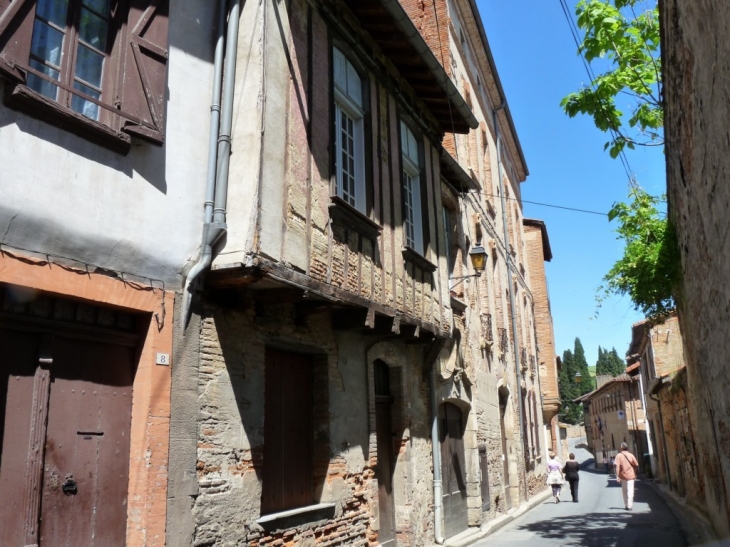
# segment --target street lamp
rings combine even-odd
[[[474,274],[470,275],[455,277],[451,277],[450,281],[458,280],[460,282],[450,287],[453,288],[461,282],[465,280],[469,281],[473,277],[480,277],[486,266],[487,254],[481,243],[477,243],[468,253],[473,268],[475,272]]]
[[[576,384],[577,383],[581,383],[582,381],[582,376],[580,372],[576,372],[575,377],[574,376]]]

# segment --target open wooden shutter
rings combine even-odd
[[[16,81],[25,82],[25,71],[22,67],[28,63],[33,27],[33,21],[35,13],[36,0],[0,0],[0,76]]]
[[[166,84],[167,80],[169,0],[129,0],[129,8],[126,27],[123,37],[123,61],[120,65],[121,70],[119,96],[121,115],[127,119],[123,128],[125,132],[160,145],[164,143]]]

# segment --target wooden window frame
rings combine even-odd
[[[426,256],[429,243],[428,239],[428,218],[427,195],[425,175],[424,147],[421,136],[405,118],[401,117],[399,122],[399,145],[401,164],[401,201],[403,220],[403,244],[410,259],[415,261]],[[406,176],[412,181],[416,181],[410,194],[413,198],[409,204],[406,184]],[[416,147],[416,151],[411,151],[408,139],[408,132],[412,136]],[[408,231],[408,222],[413,222],[413,234],[409,238]],[[408,218],[409,207],[414,214],[412,218]]]
[[[127,154],[131,147],[131,137],[137,137],[157,145],[164,143],[168,48],[168,24],[169,0],[121,0],[110,10],[101,89],[103,94],[98,100],[73,88],[73,68],[75,61],[81,0],[69,0],[66,31],[63,49],[66,53],[61,62],[61,80],[56,81],[30,66],[34,23],[36,19],[37,0],[0,0],[0,76],[8,81],[4,97],[5,104],[121,154]],[[60,89],[56,99],[50,99],[28,86],[28,75],[48,81]],[[98,120],[94,120],[71,109],[71,97],[78,97],[98,107]]]
[[[369,75],[359,61],[336,36],[330,43],[330,67],[331,121],[330,125],[331,159],[331,196],[329,208],[331,219],[337,224],[353,230],[372,240],[376,240],[382,232],[382,227],[371,218],[373,203],[371,152],[372,118],[370,103]],[[354,200],[348,198],[344,191],[340,156],[341,152],[341,111],[356,121],[357,127],[355,147],[355,191]],[[360,80],[361,94],[360,106],[336,83],[336,57],[338,53],[344,58],[346,70],[349,67]]]

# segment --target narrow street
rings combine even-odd
[[[581,470],[578,504],[571,502],[570,488],[566,485],[562,490],[561,503],[555,505],[552,496],[533,509],[488,537],[474,544],[474,547],[492,547],[528,545],[532,547],[574,545],[578,546],[623,547],[683,547],[688,545],[683,532],[672,511],[656,492],[647,484],[637,480],[633,512],[624,510],[621,489],[614,476],[592,468],[592,462],[590,468]],[[593,458],[591,454],[582,448],[573,449],[577,460],[583,463]]]

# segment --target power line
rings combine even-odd
[[[506,199],[520,202],[521,203],[525,203],[560,209],[572,211],[603,216],[607,216],[607,213],[600,212],[576,208],[558,205],[539,202],[530,201],[511,197],[506,197]],[[501,197],[496,195],[492,194],[483,194],[487,197]]]

